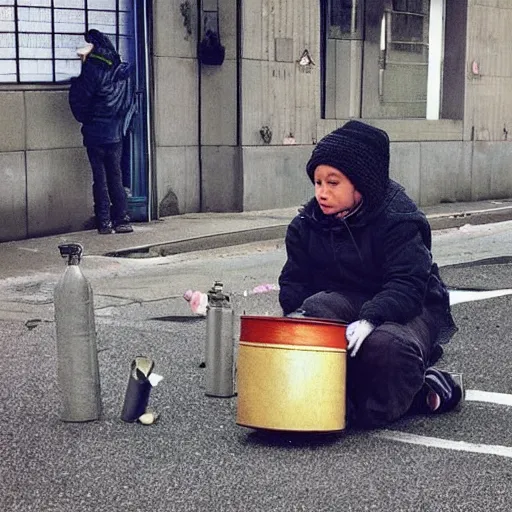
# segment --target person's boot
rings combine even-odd
[[[109,221],[100,221],[98,224],[98,233],[101,234],[111,234],[112,232],[112,223]]]
[[[115,233],[129,233],[133,232],[133,228],[130,223],[129,221],[129,217],[125,216],[124,218],[114,223],[114,229]]]

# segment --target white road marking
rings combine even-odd
[[[377,437],[399,442],[430,447],[452,450],[493,455],[504,457],[512,458],[512,447],[497,445],[490,445],[469,443],[464,441],[457,441],[445,439],[423,436],[396,431],[384,430],[372,434]]]
[[[473,401],[480,402],[493,403],[501,405],[512,406],[512,395],[510,394],[490,392],[475,390],[471,390],[469,389],[465,391],[465,401]]]
[[[498,290],[471,291],[467,290],[450,290],[449,293],[450,301],[450,305],[452,305],[465,302],[481,300],[512,294],[512,289],[502,289]]]
[[[418,435],[402,432],[387,430],[383,430],[372,434],[378,437],[399,442],[437,448],[494,455],[505,457],[512,458],[512,447],[497,445],[476,444],[463,441],[457,441]],[[489,392],[469,389],[465,391],[465,401],[482,402],[508,406],[512,406],[512,394]]]

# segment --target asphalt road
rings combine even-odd
[[[263,433],[235,425],[236,399],[209,398],[204,395],[204,369],[200,367],[204,355],[205,320],[193,318],[181,295],[187,287],[205,289],[220,277],[233,294],[236,311],[251,314],[278,314],[275,292],[243,298],[242,292],[262,283],[275,283],[284,255],[281,243],[265,243],[144,261],[129,261],[96,257],[84,260],[84,272],[90,277],[95,293],[96,319],[104,414],[101,421],[84,424],[66,424],[59,421],[59,397],[56,381],[55,337],[52,316],[52,293],[57,273],[0,281],[0,358],[2,416],[0,434],[0,511],[74,512],[91,511],[367,511],[508,511],[512,502],[512,406],[496,404],[512,393],[511,295],[452,306],[459,329],[438,366],[463,373],[466,389],[484,401],[468,400],[459,411],[440,416],[405,418],[384,430],[349,432],[316,436]],[[465,263],[493,256],[511,255],[512,226],[496,225],[477,235],[459,230],[435,234],[435,247],[441,264]],[[142,354],[153,358],[164,380],[152,391],[150,403],[161,415],[156,425],[125,424],[119,418],[132,357]],[[465,267],[445,267],[446,279],[458,287],[475,288],[480,275],[479,265],[473,265],[474,274]],[[498,264],[485,263],[489,283],[510,283],[511,264],[500,259]],[[27,319],[37,319],[31,329],[24,325]],[[475,391],[501,395],[477,395]]]

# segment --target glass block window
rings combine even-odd
[[[76,49],[85,45],[84,34],[88,29],[95,28],[108,35],[123,59],[128,59],[128,50],[132,35],[131,0],[0,0],[0,83],[48,83],[65,82],[80,73],[80,61],[76,54]]]

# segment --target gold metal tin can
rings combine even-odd
[[[237,391],[238,397],[236,423],[242,426],[254,428],[288,431],[315,432],[328,432],[344,430],[345,426],[346,364],[346,325],[340,322],[310,318],[292,318],[260,316],[242,316],[240,340],[237,363]]]

